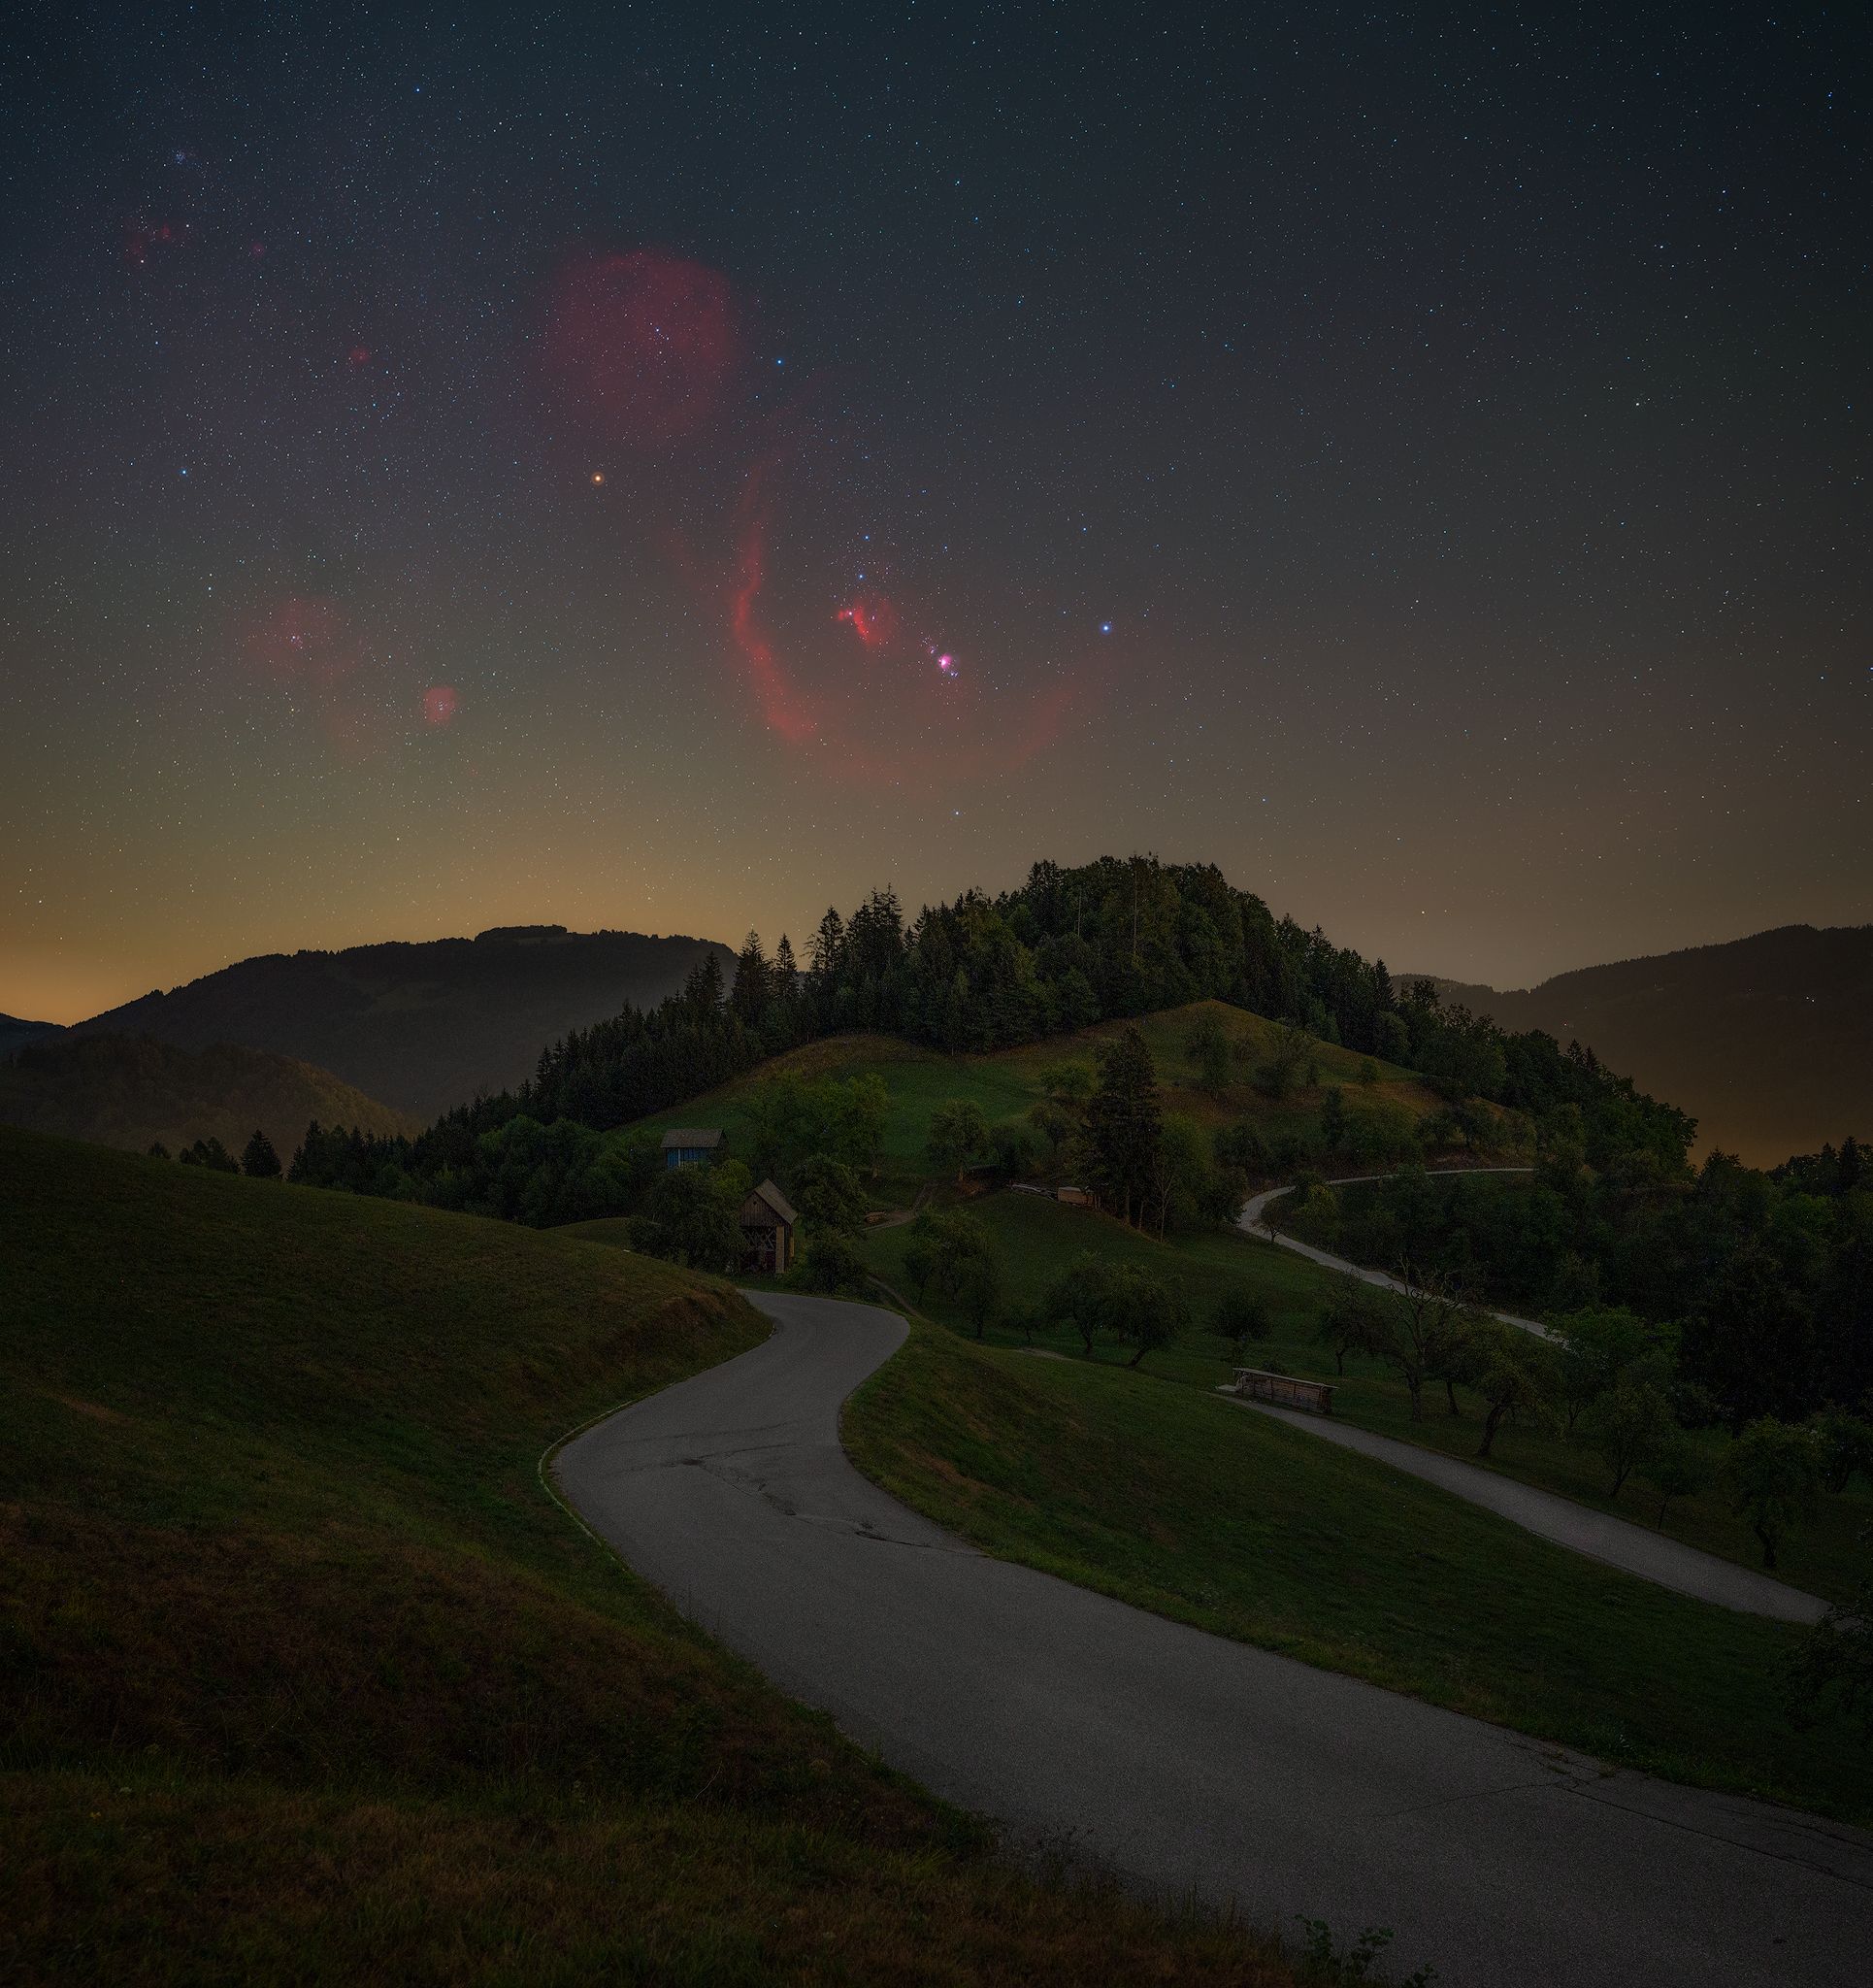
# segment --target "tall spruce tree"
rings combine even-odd
[[[1099,1081],[1086,1110],[1086,1133],[1096,1183],[1107,1200],[1118,1204],[1125,1221],[1133,1222],[1134,1205],[1141,1212],[1162,1140],[1162,1114],[1153,1058],[1140,1031],[1129,1024],[1101,1059]]]

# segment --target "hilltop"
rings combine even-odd
[[[143,1152],[158,1141],[175,1152],[202,1138],[216,1138],[237,1156],[256,1128],[265,1132],[282,1160],[289,1160],[312,1120],[353,1127],[383,1138],[413,1133],[415,1122],[328,1072],[291,1057],[222,1044],[195,1053],[152,1039],[64,1034],[28,1044],[0,1068],[0,1122]]]
[[[476,1095],[512,1086],[529,1075],[543,1044],[633,1006],[653,1006],[677,989],[700,960],[712,955],[732,963],[730,950],[706,940],[608,931],[579,935],[557,926],[493,928],[476,937],[256,956],[166,992],[155,992],[77,1025],[72,1034],[147,1036],[195,1051],[226,1043],[289,1056],[324,1069],[401,1112],[428,1120]]]
[[[750,1103],[780,1078],[836,1081],[875,1074],[890,1098],[874,1191],[882,1198],[907,1200],[940,1173],[928,1151],[932,1116],[944,1102],[966,1099],[978,1105],[991,1127],[1028,1124],[1028,1115],[1048,1094],[1049,1074],[1064,1064],[1093,1068],[1097,1056],[1128,1024],[1114,1019],[1016,1048],[976,1054],[946,1054],[888,1037],[859,1033],[825,1038],[766,1060],[724,1085],[639,1121],[633,1131],[656,1134],[676,1123],[723,1129],[734,1151],[748,1151],[753,1135]],[[1363,1127],[1392,1137],[1416,1131],[1441,1110],[1441,1102],[1416,1073],[1310,1037],[1292,1092],[1277,1101],[1258,1090],[1251,1075],[1275,1043],[1277,1024],[1212,999],[1135,1018],[1159,1072],[1164,1108],[1212,1130],[1246,1124],[1255,1128],[1273,1156],[1291,1147],[1304,1153],[1317,1145],[1328,1090],[1338,1089],[1356,1136]],[[1189,1043],[1205,1018],[1219,1026],[1232,1047],[1230,1081],[1216,1090],[1204,1089]],[[1477,1151],[1514,1151],[1516,1131],[1498,1111],[1483,1113],[1500,1132],[1499,1143],[1480,1142]],[[1452,1146],[1467,1150],[1467,1142],[1453,1132]]]
[[[883,1770],[692,1629],[551,1501],[539,1476],[543,1451],[584,1420],[756,1343],[765,1326],[725,1285],[656,1262],[496,1222],[208,1173],[14,1131],[0,1131],[0,1199],[8,1228],[8,1330],[0,1344],[10,1441],[0,1448],[0,1587],[11,1741],[0,1771],[0,1974],[20,1979],[503,1982],[674,1981],[1293,1982],[1289,1970],[1241,1934],[1161,1917],[1108,1894],[1032,1883],[993,1857],[986,1832]]]
[[[0,1014],[0,1060],[10,1056],[25,1044],[47,1036],[59,1033],[59,1025],[46,1022],[36,1022]]]
[[[1670,1098],[1698,1118],[1698,1148],[1736,1152],[1750,1164],[1768,1166],[1855,1133],[1865,1139],[1873,1128],[1873,925],[1826,928],[1793,924],[1731,942],[1567,972],[1528,989],[1507,990],[1432,977],[1444,1001],[1461,1003],[1512,1031],[1541,1029],[1564,1044],[1575,1039],[1652,1094]]]

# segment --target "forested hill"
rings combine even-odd
[[[0,1013],[0,1060],[8,1056],[28,1042],[59,1033],[58,1024],[29,1021]]]
[[[852,1031],[877,1032],[951,1052],[1002,1050],[1099,1023],[1218,1000],[1291,1026],[1302,1062],[1309,1038],[1421,1074],[1461,1137],[1499,1136],[1506,1111],[1529,1139],[1544,1130],[1598,1167],[1623,1156],[1662,1178],[1681,1172],[1692,1123],[1587,1056],[1568,1057],[1549,1037],[1506,1035],[1494,1024],[1397,988],[1384,967],[1281,917],[1210,866],[1175,866],[1138,857],[1100,860],[1073,870],[1036,863],[1022,887],[993,898],[974,890],[907,918],[891,889],[874,890],[848,917],[829,909],[799,957],[784,935],[771,956],[754,934],[724,975],[715,951],[705,956],[677,994],[652,1010],[632,1008],[545,1046],[520,1088],[454,1109],[411,1145],[322,1141],[298,1177],[479,1207],[494,1155],[485,1139],[510,1123],[581,1126],[603,1136],[702,1093],[794,1046]]]
[[[282,1054],[321,1067],[387,1105],[426,1120],[478,1094],[510,1088],[532,1072],[542,1045],[629,1007],[653,1007],[677,989],[706,957],[732,964],[734,954],[712,941],[608,931],[577,935],[558,926],[491,929],[475,938],[256,956],[165,993],[156,992],[77,1026],[76,1035],[148,1036],[194,1051],[226,1043]]]
[[[0,1122],[143,1152],[156,1141],[175,1152],[211,1138],[238,1155],[255,1130],[264,1132],[278,1152],[290,1156],[312,1119],[354,1125],[367,1134],[389,1139],[415,1129],[411,1120],[324,1070],[271,1052],[222,1044],[198,1052],[142,1038],[54,1036],[22,1046],[13,1059],[0,1064]]]
[[[1535,1029],[1591,1045],[1602,1062],[1628,1073],[1643,1089],[1673,1099],[1699,1119],[1699,1146],[1735,1152],[1753,1165],[1770,1165],[1852,1134],[1873,1133],[1873,925],[1819,929],[1797,924],[1728,943],[1569,972],[1527,990],[1506,991],[1439,978],[1440,994],[1492,1016],[1507,1031]]]

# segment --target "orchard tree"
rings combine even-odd
[[[1591,1446],[1606,1460],[1613,1474],[1608,1495],[1617,1501],[1628,1476],[1636,1470],[1643,1471],[1673,1439],[1678,1427],[1669,1391],[1670,1370],[1660,1356],[1653,1355],[1629,1365],[1615,1384],[1601,1394],[1583,1415],[1581,1426]]]
[[[1428,1380],[1454,1369],[1477,1316],[1455,1279],[1435,1271],[1420,1270],[1407,1258],[1400,1261],[1397,1276],[1403,1289],[1385,1292],[1360,1324],[1364,1336],[1359,1348],[1392,1367],[1406,1386],[1414,1422],[1424,1419],[1423,1393]]]
[[[1697,1493],[1709,1479],[1710,1470],[1705,1454],[1689,1431],[1678,1427],[1661,1442],[1651,1457],[1640,1467],[1639,1474],[1660,1497],[1656,1528],[1661,1531],[1671,1503]]]
[[[1218,1302],[1212,1320],[1212,1330],[1231,1344],[1234,1358],[1241,1361],[1249,1344],[1265,1344],[1272,1336],[1272,1320],[1266,1300],[1261,1293],[1233,1284],[1226,1288]]]
[[[1486,1314],[1472,1321],[1466,1349],[1465,1381],[1482,1399],[1486,1409],[1479,1457],[1489,1458],[1497,1430],[1505,1417],[1545,1417],[1553,1371],[1545,1344],[1533,1335]]]
[[[931,1117],[927,1148],[938,1169],[959,1178],[971,1157],[984,1151],[989,1142],[988,1126],[980,1105],[969,1099],[954,1099],[938,1104]]]
[[[1322,1309],[1315,1331],[1315,1340],[1334,1355],[1336,1375],[1343,1378],[1345,1355],[1350,1351],[1369,1350],[1379,1330],[1374,1314],[1381,1309],[1377,1293],[1372,1285],[1349,1273],[1335,1276],[1333,1290]]]
[[[854,1170],[843,1162],[819,1153],[803,1163],[796,1176],[794,1201],[811,1235],[850,1234],[862,1227],[867,1208],[867,1196]]]
[[[1212,1009],[1204,1008],[1193,1021],[1186,1035],[1184,1046],[1194,1068],[1197,1088],[1217,1097],[1229,1086],[1232,1057],[1230,1040],[1221,1020]]]
[[[1043,1301],[1043,1314],[1051,1320],[1065,1322],[1079,1336],[1085,1355],[1091,1357],[1097,1334],[1110,1324],[1115,1269],[1109,1259],[1091,1250],[1081,1252],[1049,1287]]]
[[[1816,1431],[1764,1417],[1750,1424],[1731,1443],[1719,1473],[1733,1511],[1750,1525],[1761,1546],[1764,1568],[1773,1570],[1778,1564],[1778,1552],[1789,1531],[1814,1512],[1826,1460]]]

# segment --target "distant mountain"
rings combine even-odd
[[[1796,924],[1725,944],[1569,972],[1529,989],[1506,991],[1433,977],[1445,1001],[1460,1001],[1512,1030],[1542,1029],[1563,1043],[1578,1039],[1613,1069],[1631,1076],[1642,1090],[1680,1106],[1699,1120],[1698,1148],[1733,1151],[1754,1164],[1768,1165],[1849,1135],[1873,1138],[1873,925],[1821,929]]]
[[[78,1025],[73,1035],[145,1035],[195,1051],[229,1043],[293,1057],[322,1068],[402,1111],[426,1120],[480,1092],[513,1085],[532,1073],[542,1048],[571,1030],[616,1014],[625,1004],[651,1005],[679,988],[693,966],[713,951],[732,980],[734,953],[713,941],[615,932],[575,934],[556,926],[493,928],[476,938],[255,956],[166,993],[156,992]]]
[[[152,1040],[112,1036],[82,1037],[64,1032],[23,1046],[12,1060],[0,1065],[0,1122],[142,1151],[158,1140],[175,1152],[199,1138],[217,1137],[237,1157],[255,1128],[265,1132],[286,1164],[312,1118],[385,1135],[417,1130],[414,1120],[382,1105],[326,1071],[276,1053],[221,1044],[197,1053]]]
[[[28,1021],[0,1014],[0,1060],[7,1058],[25,1043],[59,1033],[59,1024]]]

